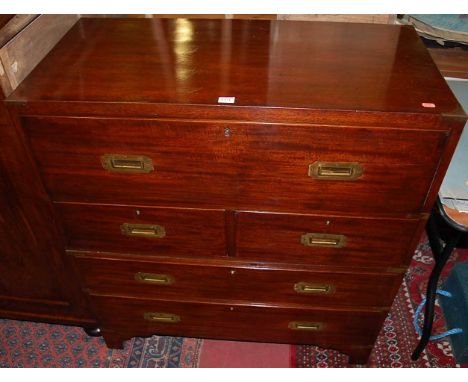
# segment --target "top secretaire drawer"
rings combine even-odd
[[[419,211],[432,181],[446,138],[446,132],[363,127],[186,121],[145,119],[109,119],[53,117],[23,117],[22,122],[47,188],[54,200],[86,202],[233,208],[292,212],[327,211],[374,213],[410,213]]]

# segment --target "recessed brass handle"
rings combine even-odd
[[[109,171],[114,172],[121,172],[144,173],[148,173],[153,171],[154,167],[152,161],[149,157],[137,155],[104,154],[101,158],[102,167]]]
[[[362,165],[356,162],[328,162],[318,161],[309,165],[309,176],[317,179],[332,180],[355,180],[361,176],[363,172],[363,168]]]
[[[300,242],[305,246],[316,247],[329,247],[340,248],[346,246],[346,237],[343,235],[328,234],[314,233],[306,233],[301,236]]]
[[[166,235],[165,227],[157,225],[139,224],[123,223],[121,226],[121,232],[128,236],[133,236],[153,238],[164,238]]]
[[[181,320],[180,316],[173,314],[168,313],[152,312],[148,312],[144,313],[144,319],[150,321],[164,323],[177,323],[181,321]]]
[[[139,272],[134,275],[136,281],[143,283],[155,284],[164,285],[169,285],[173,283],[174,281],[174,277],[170,275],[164,274],[155,274],[149,273]]]
[[[300,322],[294,321],[289,323],[288,328],[294,330],[315,331],[320,331],[324,329],[325,325],[324,323],[320,322]]]
[[[330,294],[334,292],[336,287],[332,284],[319,284],[303,282],[299,282],[294,285],[294,289],[297,293],[308,294]]]

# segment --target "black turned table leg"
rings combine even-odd
[[[435,259],[440,256],[443,250],[443,247],[441,238],[437,227],[436,218],[433,212],[430,216],[426,225],[426,231],[429,243]]]
[[[462,232],[457,232],[449,238],[441,252],[436,251],[441,248],[438,234],[434,235],[430,240],[431,246],[434,254],[435,264],[430,276],[427,287],[427,297],[425,309],[424,321],[421,338],[411,357],[414,361],[418,359],[420,355],[425,348],[431,335],[433,322],[435,300],[436,296],[436,291],[440,275],[447,261],[457,244],[461,236]],[[429,232],[432,229],[436,228],[430,224],[434,222],[429,221],[428,223],[428,235],[434,234],[437,232]],[[433,241],[437,241],[437,244],[433,245]]]

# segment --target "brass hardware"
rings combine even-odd
[[[294,330],[315,331],[320,331],[324,329],[325,325],[324,323],[320,322],[300,322],[294,321],[289,323],[288,328]]]
[[[331,180],[355,180],[361,176],[363,172],[362,165],[356,162],[326,162],[318,161],[309,165],[309,169],[308,176],[318,179]]]
[[[330,294],[334,292],[336,287],[332,284],[318,284],[303,282],[299,282],[294,285],[294,289],[297,293],[310,294]]]
[[[306,233],[301,236],[300,242],[305,246],[318,247],[328,247],[341,248],[346,245],[346,237],[343,235],[326,234],[316,233]]]
[[[121,232],[128,236],[133,236],[153,238],[164,238],[166,235],[165,228],[159,225],[137,224],[123,223],[121,226]]]
[[[174,281],[174,277],[170,275],[162,274],[155,274],[149,273],[139,272],[134,275],[136,281],[143,283],[166,285],[172,284]]]
[[[114,172],[121,172],[144,173],[151,173],[154,169],[152,161],[149,157],[137,155],[128,155],[110,154],[106,154],[101,157],[101,161],[103,168],[109,171]]]
[[[180,316],[173,314],[154,312],[147,312],[143,315],[145,320],[158,322],[165,323],[176,323],[181,321],[181,320]]]

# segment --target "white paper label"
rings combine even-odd
[[[218,103],[233,104],[235,103],[235,97],[218,97]]]

